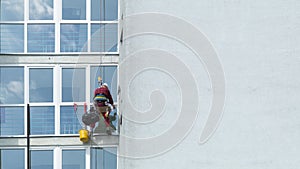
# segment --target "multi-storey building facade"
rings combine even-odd
[[[299,2],[295,0],[270,0],[258,1],[224,0],[220,1],[206,0],[122,0],[118,2],[114,0],[0,0],[0,100],[1,124],[0,129],[1,169],[27,169],[30,163],[31,168],[80,169],[112,168],[127,169],[151,169],[155,168],[170,169],[197,168],[210,169],[268,169],[283,168],[300,169],[299,152],[299,85],[300,23]],[[118,133],[109,136],[100,133],[93,138],[93,144],[80,143],[77,132],[82,126],[73,110],[74,103],[78,104],[78,112],[83,112],[85,103],[90,106],[92,93],[97,84],[97,78],[100,74],[109,85],[122,120]],[[30,111],[30,149],[27,148],[28,120],[28,107]],[[210,113],[216,110],[217,114]]]

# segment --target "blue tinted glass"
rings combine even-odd
[[[6,135],[24,135],[24,108],[22,107],[0,107],[0,133],[1,136]]]
[[[83,52],[87,51],[87,49],[85,45],[87,44],[87,25],[85,24],[61,24],[61,31],[60,44],[61,42],[60,51],[63,52]]]
[[[85,69],[83,68],[75,68],[77,69],[71,68],[63,68],[62,73],[62,101],[65,102],[84,102],[85,100],[85,82]]]
[[[24,0],[1,0],[0,3],[0,20],[3,21],[23,21],[24,19]]]
[[[25,155],[24,149],[3,149],[2,151],[1,149],[1,153],[0,164],[1,164],[0,168],[3,169],[24,169],[25,167]]]
[[[54,134],[54,107],[50,106],[51,107],[30,107],[30,121],[31,127],[30,125],[31,134],[34,135],[53,134]]]
[[[91,169],[116,169],[117,167],[117,158],[116,153],[117,155],[117,149],[115,148],[92,148],[91,151]]]
[[[118,0],[91,0],[91,20],[96,21],[101,21],[105,20],[106,21],[117,20],[118,18]]]
[[[103,148],[91,148],[91,169],[102,169],[104,168],[103,164],[104,166],[104,157],[103,159],[104,153]]]
[[[62,153],[62,169],[85,169],[85,150],[63,150]]]
[[[104,162],[105,160],[104,168],[107,169],[117,169],[117,158],[116,153],[117,155],[117,149],[115,148],[105,148],[104,151]]]
[[[81,106],[77,107],[77,111],[75,111],[73,106],[62,106],[60,110],[60,134],[78,134],[78,131],[83,127],[81,121],[83,113],[83,106]]]
[[[0,67],[0,104],[20,104],[24,103],[24,68],[22,67]]]
[[[105,66],[101,67],[91,67],[91,71],[90,76],[91,74],[90,80],[90,84],[91,84],[90,88],[92,89],[90,95],[92,100],[94,92],[94,91],[98,86],[98,76],[100,76],[103,80],[103,82],[107,83],[109,87],[110,91],[114,101],[115,103],[117,100],[117,79],[118,77],[117,66]]]
[[[53,0],[30,0],[29,5],[29,19],[32,20],[52,20],[53,18]]]
[[[29,24],[28,27],[28,52],[54,52],[55,48],[54,43],[55,45],[55,31],[54,24]]]
[[[51,150],[38,150],[34,151],[32,150],[30,151],[31,163],[31,169],[53,169],[53,151]]]
[[[44,68],[30,68],[29,73],[29,98],[30,102],[53,102],[53,69],[51,68],[48,69]]]
[[[85,20],[86,18],[86,1],[84,0],[71,0],[73,1],[67,0],[63,0],[62,3],[62,19],[65,20]]]
[[[105,24],[91,24],[91,51],[94,52],[104,52],[105,50],[105,46],[104,39],[105,41],[104,31],[104,27],[103,25]]]
[[[118,37],[118,25],[116,24],[92,24],[91,27],[91,51],[94,52],[115,52],[117,51]]]
[[[0,53],[20,53],[24,52],[24,25],[22,24],[0,24]]]

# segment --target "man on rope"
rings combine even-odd
[[[115,126],[111,123],[116,119],[116,113],[112,116],[109,115],[112,109],[115,109],[113,99],[106,83],[104,83],[94,91],[94,105],[97,111],[97,112],[101,113],[104,118],[104,121],[106,126],[106,130],[108,134],[111,134],[110,127],[111,127],[115,130],[116,130]]]

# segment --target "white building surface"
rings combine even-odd
[[[233,0],[213,1],[209,0],[163,1],[132,0],[128,1],[104,0],[16,0],[12,1],[1,0],[0,29],[0,98],[1,124],[0,129],[1,169],[43,168],[68,169],[151,169],[155,168],[180,169],[184,168],[201,169],[279,169],[283,168],[296,169],[300,168],[299,154],[300,141],[299,86],[300,82],[299,78],[300,32],[300,3],[295,0],[280,1],[282,0],[248,1]],[[120,125],[118,130],[110,136],[100,132],[88,143],[80,143],[78,132],[82,127],[80,119],[86,103],[89,107],[92,103],[93,91],[97,84],[97,76],[101,76],[110,86],[118,112]],[[27,107],[29,103],[30,113],[30,140],[28,140]],[[78,113],[74,113],[73,106],[75,102],[78,106]],[[30,152],[27,145],[30,141]]]
[[[216,1],[206,0],[194,1],[190,0],[182,1],[163,0],[165,1],[130,0],[132,1],[122,1],[123,16],[128,16],[147,12],[165,14],[178,18],[186,22],[187,28],[179,30],[183,25],[169,29],[169,33],[162,33],[164,29],[160,29],[162,24],[165,28],[172,24],[162,16],[156,18],[160,23],[143,21],[143,24],[152,24],[151,31],[144,29],[146,33],[142,36],[138,36],[128,39],[128,43],[123,45],[124,50],[120,54],[120,59],[140,50],[155,49],[166,51],[174,55],[184,63],[190,70],[197,84],[197,89],[189,88],[197,93],[198,98],[198,114],[189,132],[180,143],[167,151],[151,158],[135,159],[125,159],[120,162],[120,168],[141,168],[145,169],[164,168],[181,169],[186,168],[201,169],[230,169],[234,168],[245,169],[261,168],[268,169],[291,168],[296,169],[300,167],[299,154],[300,141],[299,92],[300,92],[298,75],[300,71],[299,65],[300,43],[299,35],[300,31],[299,27],[300,21],[299,2],[291,0],[285,1],[276,0],[254,1],[228,0]],[[150,91],[157,87],[164,93],[166,102],[165,111],[160,117],[161,121],[157,120],[146,126],[134,124],[129,122],[124,123],[122,130],[126,135],[137,138],[158,138],[172,129],[178,121],[179,112],[182,101],[179,89],[188,93],[183,84],[188,85],[193,84],[175,79],[178,72],[164,72],[157,69],[139,74],[131,83],[132,102],[140,111],[149,109],[151,105],[149,99]],[[200,47],[191,46],[192,42],[197,40],[199,33],[195,35],[195,39],[190,40],[182,38],[189,35],[190,27],[190,23],[207,37],[214,47],[225,74],[225,93],[226,97],[223,115],[216,130],[210,139],[203,144],[199,144],[212,104],[212,99],[220,97],[220,93],[213,93],[212,85],[219,88],[218,84],[212,84],[213,70],[212,65],[218,66],[217,62],[209,63],[204,55],[197,56],[192,52],[205,44],[198,43]],[[129,155],[146,155],[149,149],[132,145],[128,142],[123,143]],[[142,26],[126,24],[126,21],[123,26],[129,31],[138,32]],[[145,145],[154,149],[165,150],[158,144],[152,145],[145,141]],[[167,140],[161,140],[163,145],[168,142],[173,145],[172,137]],[[161,60],[157,60],[159,67],[161,62],[165,63],[164,55],[161,55]],[[127,104],[121,112],[128,113],[126,109],[131,110]],[[184,23],[177,20],[171,20],[177,23]],[[188,115],[193,112],[180,112]],[[202,58],[202,63],[196,58]],[[173,32],[177,32],[175,39]],[[136,61],[135,65],[142,64]],[[131,154],[130,150],[137,151]],[[142,150],[146,153],[137,153]],[[124,77],[120,72],[120,78]],[[177,134],[183,134],[179,130]]]

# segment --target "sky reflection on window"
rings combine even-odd
[[[22,24],[0,24],[0,53],[20,53],[24,52],[24,25]]]
[[[3,21],[23,21],[24,19],[24,0],[0,0],[0,20]]]
[[[53,0],[30,0],[29,5],[29,19],[32,20],[52,20],[53,18]]]

